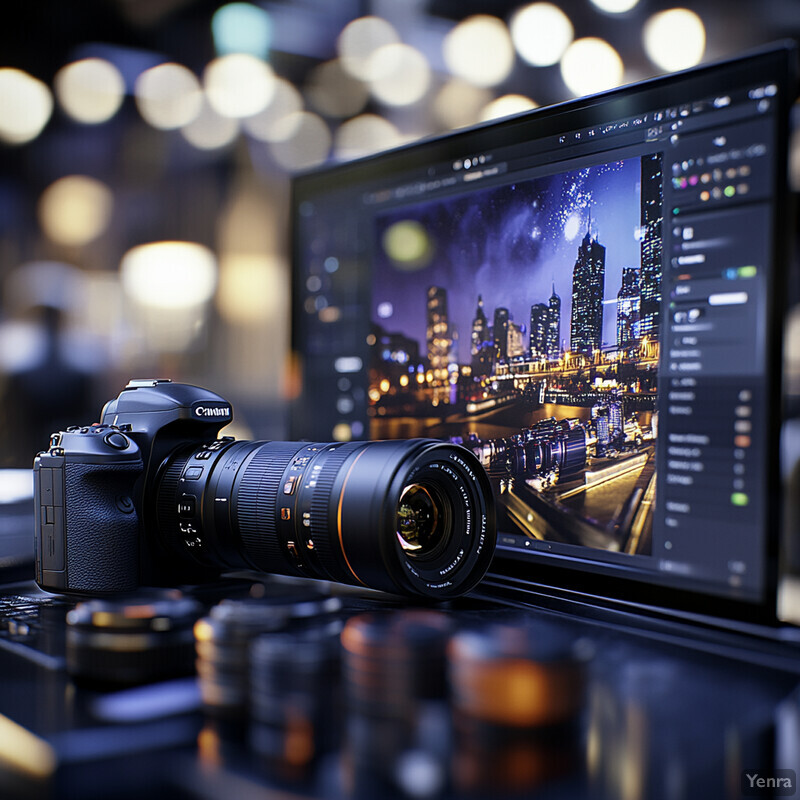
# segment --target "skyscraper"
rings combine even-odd
[[[508,359],[516,358],[524,355],[525,349],[525,336],[526,330],[524,325],[519,325],[509,319],[507,326],[507,334],[506,353]]]
[[[640,335],[658,339],[661,296],[662,258],[663,193],[662,178],[662,153],[657,153],[642,157],[641,164],[641,273],[640,280],[641,298]]]
[[[542,303],[539,303],[531,306],[530,315],[530,333],[529,338],[530,356],[532,360],[536,360],[548,357],[548,342],[549,320],[550,313],[548,307]]]
[[[450,362],[450,353],[452,341],[448,318],[447,297],[446,288],[430,286],[427,291],[427,316],[426,337],[429,366],[433,369],[447,369]]]
[[[638,276],[638,271],[634,268],[623,268],[622,284],[617,296],[617,347],[622,348],[640,337],[640,317],[641,295]]]
[[[560,341],[561,311],[561,301],[560,296],[556,294],[555,287],[553,282],[552,289],[552,293],[549,299],[549,307],[547,337],[547,356],[549,360],[557,360],[560,356],[561,345]]]
[[[486,375],[491,372],[494,361],[494,346],[491,329],[484,311],[484,305],[481,294],[479,295],[477,309],[472,323],[471,338],[471,367],[474,375]]]
[[[578,250],[578,255],[573,272],[571,330],[571,351],[590,355],[602,345],[605,256],[606,248],[592,236],[590,221],[584,238]]]
[[[478,303],[475,315],[472,323],[471,342],[471,355],[475,356],[479,353],[482,344],[489,338],[488,323],[484,310],[484,304],[482,299],[482,295],[478,294]]]
[[[508,309],[503,307],[496,307],[494,314],[493,332],[496,361],[506,361],[508,354],[508,324],[510,319],[510,315]]]

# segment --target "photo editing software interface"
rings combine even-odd
[[[571,568],[750,602],[760,602],[765,590],[774,451],[768,428],[769,409],[778,408],[772,363],[771,304],[776,285],[775,218],[779,187],[781,104],[788,86],[758,62],[733,62],[484,127],[296,180],[294,191],[294,346],[301,358],[302,395],[294,410],[292,434],[318,440],[432,437],[461,443],[479,456],[496,491],[500,553],[522,565],[555,560]]]

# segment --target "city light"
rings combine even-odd
[[[114,116],[119,109],[125,97],[125,83],[122,75],[115,65],[105,59],[97,58],[86,58],[66,65],[55,74],[54,87],[57,99],[66,113],[78,122],[90,124],[102,123]]]
[[[185,66],[175,63],[164,63],[146,70],[140,74],[135,83],[134,90],[136,104],[143,119],[155,128],[165,130],[177,129],[189,124],[199,116],[203,105],[203,93],[198,78]]]
[[[204,71],[203,82],[208,101],[214,110],[222,116],[237,119],[254,115],[266,108],[273,96],[275,89],[275,76],[271,66],[259,58],[243,53],[235,53],[217,58],[210,62]]]
[[[495,86],[507,78],[513,68],[515,52],[508,28],[503,21],[493,16],[481,14],[469,17],[456,25],[446,36],[443,43],[443,54],[446,65],[452,74],[478,86],[486,87]]]
[[[212,297],[217,283],[217,267],[215,255],[206,247],[197,243],[174,241],[164,241],[135,246],[123,256],[120,266],[121,280],[124,291],[134,301],[145,307],[164,311],[195,308],[204,304]]]
[[[571,21],[561,9],[551,3],[545,2],[537,2],[519,9],[511,18],[510,31],[514,46],[522,59],[534,66],[547,66],[557,63],[573,39],[574,31]]]
[[[623,62],[616,50],[604,40],[592,36],[574,41],[566,50],[561,60],[561,75],[569,90],[577,96],[595,93],[616,87],[621,83],[624,71]]]
[[[704,25],[700,17],[694,12],[684,8],[675,8],[652,15],[646,22],[643,31],[643,40],[645,51],[652,62],[663,70],[674,71],[692,67],[700,62],[704,54],[706,38]]]
[[[342,422],[335,425],[332,431],[332,439],[339,442],[350,442],[353,436],[353,426],[347,423]]]
[[[80,175],[62,177],[46,188],[39,201],[38,208],[39,221],[46,235],[54,242],[68,246],[83,246],[98,238],[108,227],[113,207],[113,196],[111,190],[103,183],[91,177]]]
[[[385,19],[373,16],[365,16],[352,21],[345,26],[337,39],[337,48],[343,69],[356,78],[367,81],[377,77],[374,73],[375,65],[370,58],[380,47],[401,42],[400,37],[392,25]]]
[[[31,141],[39,135],[49,120],[53,109],[53,97],[47,85],[22,70],[11,68],[0,68],[0,107],[4,111],[0,117],[0,140],[10,144],[23,144]]]

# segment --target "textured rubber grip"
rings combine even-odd
[[[134,482],[141,473],[141,463],[111,464],[92,464],[68,461],[65,466],[67,589],[74,591],[103,593],[131,591],[138,586],[138,519],[132,500]]]

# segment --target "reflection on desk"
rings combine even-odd
[[[256,584],[244,581],[152,598],[126,598],[73,609],[74,603],[41,593],[31,583],[6,586],[0,603],[0,791],[4,798],[224,798],[329,798],[345,800],[492,798],[723,798],[744,795],[754,774],[768,782],[800,770],[800,675],[665,645],[543,611],[507,609],[468,599],[431,609],[377,593],[361,593],[334,586],[271,579]],[[194,636],[185,639],[191,658],[176,656],[190,609],[195,609]],[[160,632],[169,644],[169,657],[150,658]],[[124,653],[142,669],[117,670]],[[167,596],[176,602],[174,626]]]

